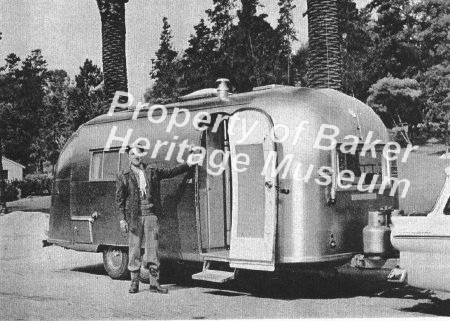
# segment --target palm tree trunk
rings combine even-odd
[[[7,212],[7,208],[5,198],[5,182],[3,178],[3,164],[2,160],[3,156],[3,147],[1,137],[0,140],[0,215],[6,214]]]
[[[104,76],[104,85],[106,97],[110,104],[116,91],[128,91],[125,44],[126,29],[125,22],[125,4],[129,0],[97,0],[97,2],[100,13],[102,25],[102,56]]]
[[[309,49],[307,78],[308,86],[315,88],[329,88],[341,90],[342,86],[341,55],[340,52],[340,43],[338,31],[338,11],[337,0],[307,0]]]

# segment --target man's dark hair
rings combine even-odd
[[[146,150],[142,147],[143,146],[138,144],[137,146],[133,146],[136,147],[140,152],[141,153],[142,153]],[[128,145],[127,146],[125,150],[126,153],[129,154],[131,150],[133,147],[132,147]]]

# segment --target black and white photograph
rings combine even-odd
[[[190,320],[303,319],[437,319],[450,317],[450,0],[0,0],[0,320]]]

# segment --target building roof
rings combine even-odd
[[[22,167],[23,169],[26,167],[22,165],[3,156],[2,157],[2,162],[9,163],[13,164],[14,165]]]

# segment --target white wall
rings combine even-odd
[[[8,175],[7,179],[8,181],[17,180],[22,180],[23,178],[23,168],[13,163],[6,159],[4,159],[2,160],[3,170],[8,170]]]

